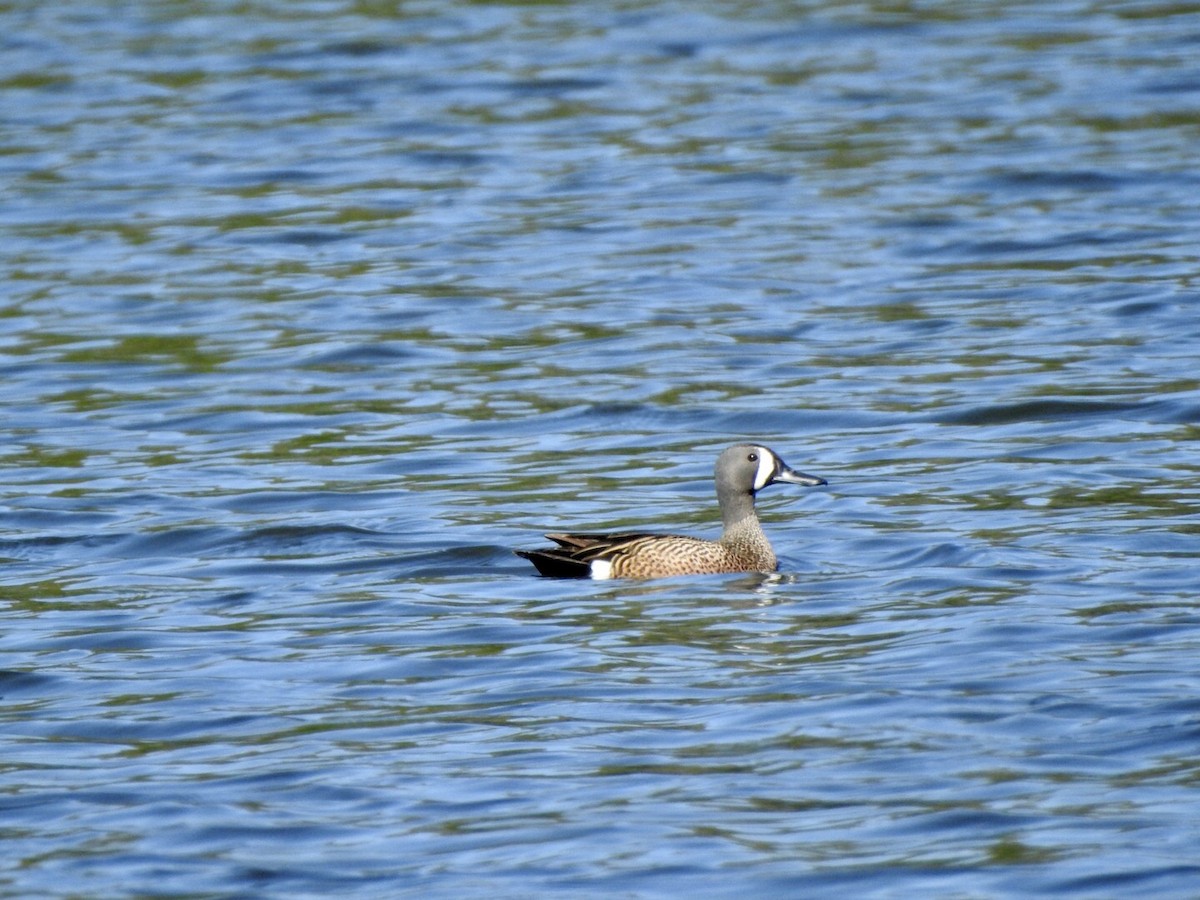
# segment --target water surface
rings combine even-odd
[[[627,3],[594,4],[7,4],[0,13],[4,59],[0,213],[2,420],[0,890],[15,895],[449,896],[619,892],[629,896],[896,896],[1196,896],[1199,679],[1196,315],[1200,15],[1180,4]],[[780,574],[601,583],[544,581],[511,552],[549,530],[648,527],[714,534],[711,464],[722,447],[752,437],[831,486],[765,490],[758,505],[781,560]]]

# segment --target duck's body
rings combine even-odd
[[[542,575],[554,577],[607,579],[622,577],[643,578],[753,571],[768,572],[777,569],[777,559],[754,510],[754,495],[767,485],[779,482],[813,486],[827,484],[823,479],[794,471],[769,449],[760,445],[740,444],[726,449],[717,460],[715,478],[724,527],[720,539],[713,541],[675,534],[634,533],[557,533],[545,535],[559,546],[540,550],[517,550],[516,554],[530,560]]]

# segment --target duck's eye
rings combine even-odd
[[[755,462],[758,460],[758,454],[753,452],[748,455],[748,461]]]

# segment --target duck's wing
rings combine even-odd
[[[585,578],[594,576],[593,562],[613,562],[633,552],[644,543],[677,537],[672,535],[633,532],[629,533],[546,533],[546,538],[556,543],[558,547],[536,550],[515,550],[516,554],[531,561],[542,575],[563,578]]]
[[[543,536],[562,547],[574,550],[586,550],[594,548],[613,548],[629,542],[657,536],[649,533],[549,533]]]

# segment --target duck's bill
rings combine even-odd
[[[805,486],[817,486],[829,484],[824,478],[806,474],[795,470],[789,467],[781,462],[772,479],[772,483],[779,482],[790,483]]]

